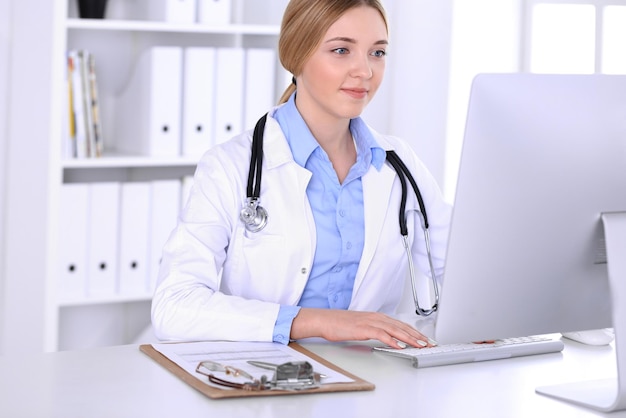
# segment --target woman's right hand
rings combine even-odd
[[[408,346],[420,348],[434,345],[434,342],[422,334],[410,325],[382,313],[316,308],[302,308],[293,321],[291,331],[291,339],[298,339],[312,337],[320,337],[330,341],[360,341],[372,339],[377,340],[391,347],[398,348],[404,348],[402,342]]]

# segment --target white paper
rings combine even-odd
[[[321,379],[321,384],[354,382],[354,380],[345,375],[325,366],[311,358],[287,346],[277,343],[249,342],[223,342],[218,342],[166,343],[160,344],[152,344],[152,347],[192,375],[204,382],[209,383],[207,377],[195,371],[199,362],[209,360],[225,366],[230,366],[243,370],[258,379],[265,374],[270,380],[273,375],[273,371],[253,366],[247,363],[248,360],[262,361],[276,364],[280,364],[292,361],[308,361],[316,372],[326,376]],[[223,373],[215,372],[216,376],[227,380],[236,381],[232,376],[227,376]]]

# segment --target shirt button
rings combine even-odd
[[[339,213],[341,217],[345,217],[345,210],[340,210]]]
[[[351,242],[347,242],[346,247],[347,249],[351,249],[352,247],[352,246]]]

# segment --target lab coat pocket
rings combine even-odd
[[[254,238],[246,237],[243,238],[242,247],[244,258],[248,271],[248,277],[250,277],[250,282],[244,288],[238,289],[233,289],[236,293],[248,298],[258,298],[268,301],[279,302],[285,290],[285,280],[288,267],[288,252],[286,246],[286,241],[284,237],[279,235],[272,235],[260,234]]]

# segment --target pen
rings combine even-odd
[[[247,363],[251,365],[269,370],[276,370],[278,366],[277,364],[262,361],[248,360]],[[315,372],[314,373],[319,379],[327,377],[326,375]]]

